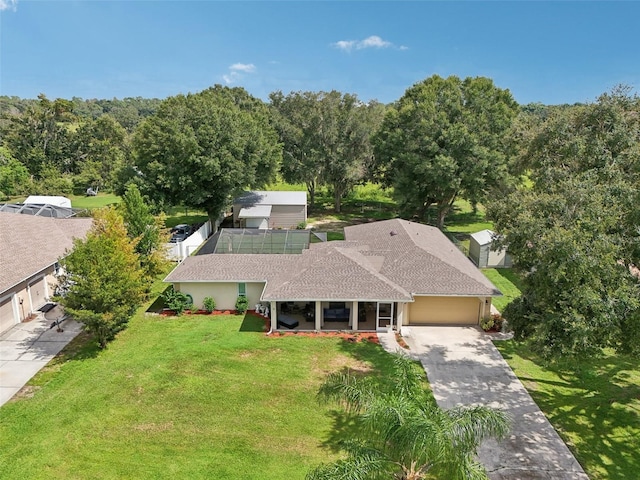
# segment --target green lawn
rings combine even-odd
[[[109,205],[120,203],[121,199],[120,197],[114,194],[106,193],[100,193],[95,196],[73,195],[66,196],[71,200],[73,208],[86,209],[91,209],[103,207]]]
[[[465,200],[457,200],[454,204],[452,212],[446,217],[444,231],[452,236],[459,244],[465,253],[468,253],[470,234],[487,229],[493,229],[493,223],[485,218],[485,210],[482,205],[478,205],[476,211],[474,212],[470,203]]]
[[[390,357],[377,345],[369,343],[354,344],[335,338],[312,338],[297,336],[267,338],[261,331],[262,321],[252,316],[191,316],[168,318],[139,314],[105,351],[84,348],[77,357],[48,367],[30,383],[35,390],[33,397],[10,402],[0,409],[0,475],[3,479],[132,478],[182,478],[269,479],[302,478],[311,466],[336,457],[338,443],[351,424],[333,409],[317,405],[315,393],[327,373],[346,366],[385,372]]]
[[[492,303],[501,312],[513,300],[521,295],[521,281],[517,274],[511,269],[483,269],[482,271],[487,278],[503,293],[503,297],[494,297]]]
[[[626,480],[640,477],[640,360],[622,356],[609,355],[599,359],[590,359],[574,365],[556,365],[546,366],[542,360],[530,352],[523,344],[509,341],[495,343],[503,356],[559,433],[568,444],[591,479]]]

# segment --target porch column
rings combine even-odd
[[[271,327],[270,331],[276,331],[278,330],[277,317],[277,302],[271,300],[270,305],[270,309]]]
[[[358,305],[359,301],[354,301],[353,300],[351,309],[352,311],[352,330],[357,331],[358,329],[359,314]]]
[[[322,317],[321,319],[322,311],[322,302],[320,301],[316,301],[315,304],[315,330],[320,331],[322,328]]]
[[[397,330],[400,334],[401,333],[404,320],[404,309],[405,303],[398,303],[397,306]]]

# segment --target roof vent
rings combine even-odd
[[[395,236],[399,234],[394,230],[391,230],[393,231],[390,231],[390,236]]]

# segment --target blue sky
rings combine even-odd
[[[121,98],[131,96],[163,98],[180,93],[197,92],[217,83],[246,88],[252,94],[266,100],[270,91],[335,90],[356,94],[362,99],[389,102],[399,99],[408,87],[432,75],[488,76],[501,88],[508,88],[519,103],[539,102],[550,104],[592,101],[621,82],[637,90],[640,85],[640,2],[536,2],[332,1],[231,2],[211,1],[56,1],[0,0],[0,94],[34,99],[41,92],[52,98]]]

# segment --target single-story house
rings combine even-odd
[[[494,250],[493,245],[497,235],[492,231],[487,229],[475,233],[470,236],[469,256],[474,263],[480,268],[504,268],[512,266],[512,258],[507,252],[505,248],[498,250]]]
[[[219,309],[234,309],[237,297],[242,294],[248,298],[250,306],[262,311],[268,310],[273,330],[281,328],[297,328],[301,330],[363,330],[372,331],[409,325],[434,324],[477,325],[481,319],[489,315],[492,297],[502,294],[438,228],[398,219],[345,227],[345,240],[311,244],[299,254],[211,254],[188,257],[167,276],[165,281],[173,284],[175,289],[191,296],[196,306],[200,307],[207,296],[213,297]]]
[[[295,229],[299,225],[307,222],[307,200],[306,191],[248,191],[233,200],[233,226],[239,228],[256,228],[260,229],[281,228]]]
[[[56,283],[55,274],[58,268],[58,262],[73,246],[73,238],[84,238],[91,227],[92,218],[56,218],[0,212],[0,334],[25,319],[45,304],[53,293],[53,288]]]

